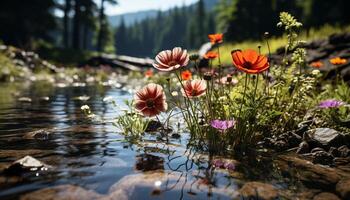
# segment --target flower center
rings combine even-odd
[[[193,89],[191,92],[191,96],[196,96],[198,92],[196,91],[198,90]]]
[[[253,64],[250,62],[248,61],[243,64],[244,68],[250,69],[253,68]]]
[[[174,66],[177,65],[177,62],[175,61],[171,61],[167,64],[170,66]]]
[[[148,108],[153,108],[155,105],[154,101],[150,99],[146,101],[146,104]]]

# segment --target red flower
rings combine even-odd
[[[268,69],[269,67],[269,63],[266,57],[267,56],[259,55],[256,51],[252,50],[249,49],[244,51],[239,50],[233,51],[231,53],[233,61],[233,64],[240,70],[245,72],[249,74],[255,74],[260,73]]]
[[[317,62],[312,62],[310,65],[310,66],[315,68],[319,68],[323,66],[323,63],[320,61],[315,61]]]
[[[182,91],[183,96],[189,98],[193,98],[201,96],[205,94],[206,90],[206,84],[204,80],[189,80],[184,83]]]
[[[157,63],[154,63],[153,66],[157,69],[161,71],[170,71],[175,70],[179,68],[187,65],[189,61],[189,55],[187,54],[187,50],[183,50],[179,47],[175,47],[172,51],[170,50],[166,50],[161,52],[157,55],[155,59]]]
[[[182,80],[190,80],[192,77],[192,73],[188,70],[186,70],[182,72],[181,75]]]
[[[209,34],[208,37],[211,43],[211,44],[215,44],[222,43],[223,41],[223,34]]]
[[[137,92],[134,97],[136,110],[140,112],[145,116],[151,117],[160,114],[161,112],[165,112],[167,109],[166,97],[162,87],[160,85],[151,83],[146,86]]]
[[[145,72],[145,77],[148,78],[152,77],[153,75],[153,71],[150,69]]]
[[[218,57],[218,53],[216,52],[210,51],[206,53],[203,57],[206,59],[214,59]]]

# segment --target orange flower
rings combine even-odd
[[[337,58],[333,58],[329,60],[331,64],[336,65],[341,65],[346,63],[348,61],[345,59],[343,59],[339,57],[335,57]]]
[[[323,63],[320,61],[317,61],[310,63],[310,66],[315,68],[319,68],[323,66]]]
[[[190,80],[192,77],[192,73],[188,70],[186,70],[182,72],[181,75],[182,80]]]
[[[222,43],[223,41],[223,34],[209,34],[208,37],[211,43],[211,44],[215,44]]]
[[[145,77],[148,78],[152,77],[153,75],[153,71],[150,69],[148,69],[145,73]]]
[[[155,68],[161,71],[172,71],[177,69],[181,67],[187,66],[187,65],[189,61],[189,55],[187,54],[187,50],[184,50],[179,47],[176,47],[172,49],[174,50],[165,50],[159,53],[158,54],[155,59],[157,61],[153,65]]]
[[[167,109],[166,97],[162,87],[160,85],[151,83],[147,85],[136,93],[134,97],[136,110],[140,112],[145,116],[151,117],[160,114],[161,112],[165,112]]]
[[[259,55],[256,51],[250,49],[242,51],[240,50],[231,51],[231,55],[233,60],[233,64],[237,67],[236,68],[249,74],[255,74],[260,73],[268,69],[269,67],[269,63],[267,57],[263,55]]]
[[[214,59],[218,57],[218,53],[216,52],[210,51],[206,53],[203,57],[206,59]]]
[[[182,91],[183,96],[189,98],[193,98],[201,96],[205,94],[206,90],[206,84],[204,80],[189,80],[184,83]]]

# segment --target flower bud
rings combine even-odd
[[[193,54],[189,56],[189,58],[191,61],[195,61],[199,59],[199,55],[197,54]]]

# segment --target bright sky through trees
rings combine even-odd
[[[113,6],[106,4],[107,8],[106,9],[106,14],[109,15],[122,14],[124,13],[135,12],[143,10],[147,10],[154,9],[159,10],[157,9],[165,10],[177,6],[188,5],[196,2],[199,0],[118,0],[118,5],[114,6]]]

